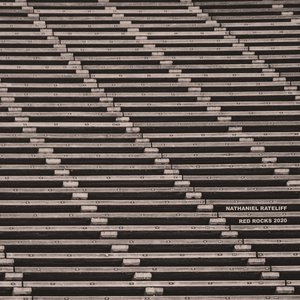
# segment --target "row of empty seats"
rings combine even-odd
[[[300,27],[300,3],[295,0],[163,0],[159,1],[145,0],[11,0],[0,2],[0,299],[29,300],[115,299],[240,300],[266,299],[291,300],[300,298],[300,206],[299,202],[300,182],[300,94],[299,87]]]

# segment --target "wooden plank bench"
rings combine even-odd
[[[230,141],[226,142],[177,142],[173,143],[169,142],[155,142],[152,144],[154,147],[163,148],[171,148],[182,147],[186,148],[193,147],[197,148],[208,147],[225,147],[227,146],[232,147],[233,150],[236,147],[240,147],[265,146],[267,150],[269,146],[273,148],[281,146],[283,147],[288,146],[298,146],[300,142],[296,141],[287,141],[283,142],[271,141],[244,141],[246,142],[241,141],[237,142],[233,141]],[[21,147],[22,145],[23,144],[18,145]],[[6,145],[9,146],[9,144]],[[5,144],[4,147],[6,146]]]
[[[153,14],[150,16],[140,16],[136,13],[135,16],[120,14],[116,13],[113,17],[115,21],[126,21],[130,20],[137,21],[150,22],[154,20],[161,22],[168,22],[181,21],[183,16],[173,15]],[[113,12],[111,11],[110,13],[94,15],[93,14],[77,15],[64,15],[64,21],[91,21],[95,22],[104,21],[111,21]],[[196,13],[184,14],[184,19],[188,21],[198,21],[204,19],[208,19],[207,14],[200,14],[200,16],[197,16]],[[40,20],[47,21],[52,21],[61,22],[61,15],[45,14],[40,15]],[[8,19],[11,20],[11,18]]]
[[[41,14],[42,15],[53,14],[62,15],[60,14],[66,15],[79,14],[77,13],[84,14],[103,14],[104,12],[109,13],[115,10],[108,10],[110,9],[105,10],[95,9],[81,9],[80,7],[80,11],[76,9],[50,9],[46,8],[44,9],[35,9],[35,13]],[[122,14],[133,13],[137,13],[141,16],[145,15],[152,13],[159,15],[159,14],[176,16],[176,15],[185,13],[184,14],[188,15],[186,9],[181,9],[176,6],[173,10],[171,6],[168,10],[164,9],[147,9],[149,8],[142,9],[137,9],[133,8],[129,9],[120,9],[117,11],[124,13]]]
[[[222,51],[223,52],[244,51],[248,50],[248,48],[243,46],[235,47],[234,48],[226,46],[221,46],[219,45],[214,47],[204,45],[206,46],[179,47],[181,46],[174,47],[156,46],[154,51],[162,51],[168,54],[168,52],[180,52],[185,51],[186,53],[190,52],[191,56],[195,52],[199,53],[203,52],[207,53],[208,52],[218,52]],[[111,53],[117,52],[118,53],[128,51],[132,53],[145,52],[150,50],[140,47],[120,47],[116,48],[110,47],[82,47],[84,46],[79,47],[75,47],[69,46],[68,50],[72,52],[78,52],[83,55],[85,52],[92,53],[103,53],[101,52],[107,53],[108,51]],[[297,48],[296,50],[298,50],[297,46],[293,46]],[[8,48],[2,48],[6,50]]]
[[[142,265],[146,264],[148,266],[161,266],[172,265],[177,260],[177,265],[184,265],[188,264],[193,266],[207,263],[210,261],[217,264],[223,261],[228,265],[230,262],[234,265],[238,262],[242,262],[252,257],[255,257],[255,253],[243,252],[238,252],[230,253],[226,252],[220,253],[203,252],[199,253],[120,253],[57,253],[53,254],[49,253],[7,253],[8,258],[12,259],[13,258],[15,262],[15,266],[19,266],[19,261],[22,266],[34,263],[42,266],[46,263],[52,260],[54,265],[55,261],[57,266],[61,265],[69,265],[73,262],[74,266],[84,266],[83,261],[90,266],[103,266],[103,264],[110,264],[112,266],[126,266],[126,267]]]
[[[162,24],[164,23],[158,24],[149,24],[145,23],[141,24],[125,24],[121,23],[117,24],[96,24],[98,23],[92,24],[48,24],[47,28],[56,30],[65,29],[74,29],[75,33],[78,29],[82,30],[87,29],[113,29],[117,32],[117,29],[123,29],[134,28],[147,29],[151,32],[158,28],[169,29],[179,30],[185,29],[190,31],[201,28],[212,28],[212,24],[202,22],[204,23],[199,22],[194,24],[188,23],[182,23]],[[295,26],[293,23],[289,26]],[[287,24],[291,24],[288,21]]]
[[[101,41],[92,39],[67,39],[65,38],[61,40],[61,44],[66,45],[81,45],[79,47],[90,47],[90,45],[101,47],[109,47],[111,48],[117,45],[121,45],[124,47],[128,45],[137,47],[138,46],[151,44],[159,45],[165,47],[169,47],[169,43],[173,46],[175,44],[179,44],[183,46],[189,43],[189,47],[194,44],[200,45],[205,44],[203,45],[209,44],[209,45],[213,44],[221,46],[235,43],[238,41],[237,39],[232,37],[227,39],[223,39],[219,38],[213,39],[197,38],[189,39],[181,37],[175,37],[172,39],[167,39],[151,38],[151,40],[141,40],[131,39],[127,40],[111,39],[101,39]],[[288,39],[287,41],[291,40],[292,41],[298,41],[297,37],[292,39]],[[22,41],[27,42],[27,40],[20,40]]]
[[[282,97],[286,96],[290,99],[295,99],[295,97],[300,95],[300,91],[260,91],[257,95],[257,92],[242,92],[239,91],[235,92],[180,92],[176,93],[172,92],[168,92],[162,93],[163,92],[151,93],[142,93],[138,92],[134,93],[107,93],[107,96],[110,97],[116,98],[116,101],[122,101],[122,98],[131,98],[134,102],[135,98],[140,98],[148,100],[144,98],[150,98],[150,99],[155,97],[168,99],[187,98],[191,98],[196,100],[198,96],[199,97],[208,97],[222,99],[232,99],[236,98],[240,96],[241,101],[250,97],[253,97],[257,100],[264,99],[272,97]],[[41,93],[37,94],[33,93],[26,95],[22,95],[22,93],[10,93],[11,96],[16,97],[40,97]],[[90,97],[100,97],[105,95],[99,93],[99,94],[90,95]],[[61,93],[57,96],[66,97],[67,94]],[[7,93],[0,93],[0,96],[7,96]],[[98,78],[98,74],[94,76]]]
[[[257,87],[258,90],[268,87],[288,86],[288,82],[249,82],[245,83],[239,82],[234,82],[230,83],[223,81],[225,82],[170,82],[172,83],[166,82],[157,82],[149,83],[145,82],[125,83],[119,82],[113,83],[107,82],[101,82],[97,83],[98,87],[103,88],[110,88],[108,89],[128,87],[126,88],[141,87],[141,88],[150,87],[156,88],[159,87],[168,87],[172,88],[181,87],[188,87],[211,88],[221,88],[225,90],[226,88],[231,89],[235,88],[238,89],[244,89],[247,87]],[[84,66],[84,69],[94,70],[94,66]],[[0,87],[11,87],[7,84],[3,83]],[[101,67],[99,65],[95,67],[100,69]],[[248,112],[242,112],[245,113],[250,113]],[[34,84],[31,85],[34,87]],[[130,70],[127,71],[130,72]]]
[[[276,252],[259,252],[257,257],[265,259],[267,264],[273,264],[271,265],[277,264],[290,265],[298,265],[299,263],[299,253],[295,251],[280,251]]]
[[[56,174],[52,171],[59,170],[71,170],[73,174],[81,173],[81,171],[86,171],[88,174],[90,170],[101,171],[102,175],[108,172],[124,170],[130,173],[127,174],[131,174],[130,169],[134,173],[150,171],[159,171],[159,175],[165,170],[170,168],[170,166],[161,164],[162,165],[156,164],[157,165],[145,164],[131,164],[133,165],[119,164],[95,165],[96,164],[90,165],[86,165],[74,164],[66,165],[62,164],[58,165],[26,165],[22,164],[18,165],[13,165],[9,164],[11,165],[6,165],[0,166],[1,174],[5,174],[7,172],[11,172],[8,170],[15,170],[16,172],[24,170],[33,170],[33,171],[37,170],[42,173],[44,169],[45,170],[50,170],[51,174]]]
[[[221,7],[228,6],[241,6],[245,5],[250,6],[257,6],[257,7],[261,6],[265,6],[267,5],[271,7],[274,3],[274,1],[272,0],[265,0],[259,1],[255,0],[235,1],[229,1],[225,2],[216,0],[212,1],[201,1],[202,2],[203,7],[208,6],[223,6]],[[280,1],[276,1],[276,3],[281,4],[297,4],[297,1],[295,0],[278,0]],[[200,1],[195,1],[198,4]]]
[[[224,60],[228,60],[228,64],[230,61],[234,62],[238,61],[240,63],[243,61],[249,63],[252,59],[256,59],[258,57],[255,55],[241,55],[237,53],[236,55],[214,55],[216,56],[210,55],[201,55],[195,56],[191,58],[191,56],[183,55],[178,56],[170,55],[165,55],[157,57],[155,56],[145,56],[141,55],[137,57],[136,55],[121,56],[115,55],[117,56],[111,56],[89,55],[76,55],[75,57],[83,63],[86,61],[100,62],[102,61],[107,63],[110,61],[117,61],[121,63],[123,61],[140,61],[138,60],[147,61],[163,61],[167,60],[168,61],[172,60],[187,61],[193,61],[197,59],[199,63],[204,60],[207,60],[212,62],[219,61],[224,62]],[[262,75],[258,73],[257,77],[261,76],[262,77],[267,75]]]
[[[66,7],[66,8],[71,7],[74,9],[76,8],[77,9],[88,6],[89,7],[105,7],[109,8],[112,7],[125,7],[126,9],[131,8],[135,8],[136,6],[140,7],[141,6],[146,5],[151,7],[151,9],[159,8],[164,5],[164,4],[168,6],[168,8],[176,9],[181,7],[186,8],[188,7],[186,3],[176,2],[178,1],[173,1],[173,3],[168,1],[161,1],[161,3],[145,1],[140,1],[136,3],[132,2],[131,1],[130,6],[126,3],[120,1],[110,2],[99,3],[92,1],[83,2],[83,3],[78,2],[78,3],[63,1],[55,3],[51,2],[31,1],[29,1],[29,4],[35,7],[43,8],[44,7],[50,7],[54,6],[55,8]]]
[[[30,296],[12,296],[9,295],[5,296],[0,296],[0,300],[7,300],[5,299],[10,300],[32,300],[34,299]]]
[[[16,267],[16,271],[22,274],[25,280],[38,280],[42,278],[45,280],[70,280],[73,276],[78,280],[106,280],[112,278],[115,280],[132,280],[136,281],[145,280],[175,280],[185,280],[187,277],[190,280],[194,280],[205,279],[209,277],[215,280],[222,279],[222,278],[226,272],[229,279],[258,279],[261,272],[269,272],[270,267],[260,266],[245,266],[229,267],[225,266],[210,267],[212,266],[204,267],[154,267],[141,267],[143,266],[133,267],[129,266],[125,267],[104,267],[100,268],[94,267],[42,267]]]
[[[169,139],[177,139],[188,138],[203,139],[212,138],[210,139],[217,138],[226,138],[226,140],[230,139],[234,139],[236,140],[241,137],[246,138],[252,137],[253,138],[259,138],[263,140],[267,137],[268,138],[285,137],[289,138],[298,136],[298,133],[292,132],[267,132],[236,132],[235,133],[231,132],[216,132],[208,134],[209,133],[182,133],[178,132],[168,133],[160,133],[156,134],[150,133],[145,133],[142,135],[146,138],[150,138],[154,141],[164,141],[168,142]]]
[[[268,221],[263,221],[265,222],[262,227],[262,225],[231,225],[231,229],[239,232],[239,236],[244,238],[248,238],[255,237],[261,238],[262,236],[263,235],[268,238],[283,237],[287,237],[296,238],[299,236],[298,231],[299,229],[297,224],[289,225],[281,225],[283,224],[277,225],[268,225]],[[293,257],[292,253],[289,257]],[[278,256],[279,255],[276,251],[276,255]]]
[[[121,239],[55,239],[57,240],[49,239],[32,239],[14,240],[10,239],[6,240],[0,240],[0,244],[5,244],[6,251],[11,251],[21,249],[39,249],[40,253],[44,252],[48,252],[49,249],[55,247],[62,252],[69,252],[71,248],[80,249],[99,249],[99,247],[107,246],[111,247],[114,245],[128,245],[129,247],[128,251],[132,249],[141,252],[142,249],[145,252],[148,248],[159,249],[156,247],[166,247],[170,249],[174,252],[174,250],[179,250],[176,252],[187,252],[188,247],[195,249],[205,249],[210,251],[211,249],[228,250],[232,251],[235,245],[242,245],[243,241],[240,239],[215,239],[211,238],[207,239],[159,239],[161,238],[153,239],[143,239]]]
[[[205,200],[199,199],[195,200],[185,199],[179,199],[165,200],[155,199],[145,200],[141,199],[135,200],[124,200],[120,199],[116,200],[68,200],[33,200],[6,200],[2,199],[0,202],[1,207],[9,206],[17,208],[19,207],[25,209],[26,206],[34,208],[43,207],[49,207],[50,211],[55,208],[60,209],[58,208],[64,209],[64,207],[69,207],[71,212],[71,207],[73,206],[76,211],[80,211],[80,206],[85,205],[95,206],[95,205],[100,207],[101,211],[122,211],[126,210],[130,207],[132,211],[137,211],[146,210],[153,211],[151,210],[160,211],[172,211],[173,209],[177,210],[181,207],[183,211],[185,206],[190,207],[189,211],[196,211],[196,206],[199,204],[204,204]]]
[[[71,145],[67,143],[48,143],[46,144],[43,142],[39,143],[34,143],[30,144],[20,143],[1,143],[1,147],[3,147],[3,149],[8,148],[16,147],[25,149],[28,148],[35,148],[39,147],[50,148],[58,148],[62,149],[66,148],[70,149],[75,148],[77,149],[81,147],[83,152],[90,148],[96,148],[100,150],[102,148],[111,148],[116,149],[121,148],[122,150],[127,148],[130,149],[135,149],[137,152],[139,147],[140,148],[144,149],[146,147],[151,147],[151,143],[121,143],[123,142],[117,143],[75,143]]]
[[[57,231],[64,232],[62,231],[73,232],[79,231],[88,232],[113,231],[116,230],[120,232],[147,232],[145,231],[154,232],[184,232],[193,231],[198,233],[203,232],[218,232],[224,230],[229,230],[229,226],[219,226],[205,225],[189,226],[187,225],[179,227],[170,226],[166,225],[156,226],[152,225],[136,226],[129,225],[123,226],[112,226],[107,225],[103,226],[74,226],[70,227],[58,226],[0,226],[0,232],[25,232],[55,232]],[[277,228],[273,226],[274,230]]]
[[[122,134],[118,133],[103,133],[97,134],[91,133],[87,136],[86,134],[74,133],[67,133],[69,134],[61,133],[19,133],[18,136],[20,138],[26,138],[30,141],[30,138],[45,138],[45,140],[57,139],[61,139],[62,138],[67,141],[70,139],[74,138],[79,140],[96,139],[96,141],[98,137],[98,141],[102,141],[108,139],[114,141],[118,140],[125,141],[129,140],[134,141],[134,140],[142,137],[142,134],[138,133],[126,133]],[[17,140],[19,139],[16,139],[16,134],[12,133],[3,133],[2,137],[5,138],[12,138]]]
[[[13,225],[32,224],[52,224],[75,225],[89,224],[93,225],[112,224],[118,225],[129,224],[134,224],[137,226],[141,224],[163,224],[167,225],[188,224],[209,224],[211,218],[216,218],[218,214],[209,212],[203,213],[180,213],[176,212],[172,213],[168,212],[156,212],[148,213],[150,212],[138,213],[128,213],[124,217],[124,212],[116,213],[107,212],[103,213],[98,212],[94,213],[88,212],[82,212],[78,213],[74,212],[70,213],[65,213],[55,212],[55,214],[51,213],[42,213],[37,212],[33,213],[0,213],[0,224],[8,225],[9,224]],[[81,210],[87,206],[81,206]]]
[[[231,298],[233,300],[255,300],[253,299],[262,300],[266,300],[266,297],[269,297],[269,299],[273,300],[277,299],[282,300],[297,300],[298,295],[283,295],[285,296],[278,295],[274,296],[270,295],[268,296],[250,295],[246,295],[240,296],[232,295]],[[203,296],[197,295],[199,296],[192,296],[191,294],[190,299],[193,300],[199,299],[202,300],[226,300],[226,296],[211,296],[207,295]],[[155,296],[156,299],[161,300],[185,300],[186,296],[177,296],[173,295],[171,296]],[[32,299],[37,300],[63,300],[63,296],[36,296]],[[105,296],[85,296],[85,299],[90,300],[105,300]],[[128,296],[110,296],[110,300],[128,300]],[[137,300],[146,300],[147,296],[130,296],[130,299]],[[68,296],[70,300],[79,300],[81,296]],[[30,298],[25,299],[23,298],[10,298],[13,300],[33,300]],[[0,298],[0,300],[6,300],[1,298]]]
[[[244,292],[257,289],[265,291],[271,291],[278,286],[284,285],[284,280],[272,280],[266,281],[262,280],[258,281],[245,281],[241,280],[239,281],[193,281],[176,281],[172,282],[172,288],[169,282],[159,281],[151,281],[151,284],[143,281],[138,281],[134,283],[125,281],[104,282],[96,281],[92,282],[92,289],[99,289],[99,292],[104,290],[116,289],[116,287],[125,289],[131,294],[133,293],[132,289],[145,289],[150,286],[152,287],[160,287],[162,293],[165,288],[171,295],[176,295],[178,291],[177,290],[183,289],[190,294],[193,290],[198,292],[220,290],[237,289],[243,290]],[[51,282],[25,281],[24,284],[25,287],[30,287],[37,291],[40,289],[45,289],[51,292],[54,288],[57,291],[61,290],[62,294],[66,288],[84,292],[84,289],[91,289],[91,282],[87,281],[79,281],[75,282],[67,281],[56,282],[52,281]],[[146,289],[146,294],[150,293],[150,291]],[[158,290],[154,290],[154,294],[156,294]]]
[[[127,281],[133,279],[134,281],[161,280],[184,280],[184,276],[188,277],[191,280],[195,280],[208,277],[208,276],[216,280],[223,276],[226,271],[229,279],[254,279],[259,278],[259,273],[269,271],[269,267],[259,266],[226,267],[222,266],[214,267],[151,267],[104,267],[100,269],[96,267],[45,267],[41,267],[18,267],[15,269],[22,274],[25,280],[38,280],[41,278],[48,280],[70,280],[70,278],[74,277],[78,280],[97,280],[102,281],[112,277],[116,280],[125,280]]]
[[[162,157],[165,158],[174,159],[180,157],[183,159],[186,158],[192,159],[203,158],[213,157],[216,158],[222,158],[226,157],[227,159],[227,163],[229,158],[237,158],[241,157],[245,158],[274,157],[280,158],[281,157],[287,157],[291,158],[289,152],[255,152],[229,153],[225,152],[221,153],[205,153],[197,152],[199,153],[194,152],[191,153],[162,153]],[[299,156],[295,153],[292,157],[296,157]],[[9,157],[7,153],[2,157]],[[181,160],[181,163],[185,161]],[[175,162],[176,165],[179,162]],[[1,154],[0,157],[1,159]]]
[[[248,239],[244,239],[244,242],[248,244],[252,244],[254,247],[260,249],[258,248],[265,246],[269,246],[271,250],[273,248],[271,247],[281,246],[279,245],[286,247],[290,246],[297,245],[300,243],[300,239],[298,238],[278,238],[258,239],[250,239],[246,238]]]
[[[197,102],[183,102],[177,101],[171,102],[167,101],[163,102],[158,102],[160,103],[150,101],[146,103],[141,102],[135,103],[137,102],[123,102],[115,103],[115,107],[125,107],[123,108],[132,107],[147,107],[148,110],[152,107],[173,107],[173,109],[177,108],[192,107],[203,107],[207,108],[208,105],[219,107],[230,107],[235,105],[239,107],[251,107],[255,106],[260,107],[274,106],[275,107],[279,106],[292,107],[299,105],[300,103],[299,101],[285,101],[287,102],[276,101],[258,101],[254,103],[249,101],[235,102],[231,101],[227,102],[222,101],[215,103],[210,103],[209,101]]]

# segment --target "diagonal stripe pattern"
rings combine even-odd
[[[300,298],[300,132],[300,62],[300,2],[296,0],[162,0],[158,1],[144,0],[12,0],[0,2],[0,283],[0,300],[153,300],[260,300],[264,299],[295,300]]]

